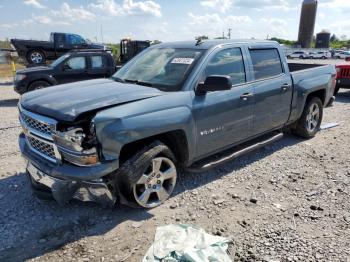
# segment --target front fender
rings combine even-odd
[[[118,159],[122,147],[127,144],[150,137],[177,130],[181,130],[185,133],[188,143],[188,147],[189,159],[192,159],[194,155],[195,135],[195,126],[191,111],[188,107],[184,106],[171,108],[140,114],[127,116],[100,122],[96,121],[96,132],[97,138],[102,147],[102,153],[105,159],[108,160]],[[118,111],[118,106],[114,110]]]
[[[53,76],[45,74],[38,74],[40,75],[36,75],[32,77],[29,76],[28,80],[29,86],[32,83],[36,81],[45,81],[49,83],[51,85],[56,85],[58,84],[56,80]]]

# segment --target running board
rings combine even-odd
[[[184,170],[191,172],[196,173],[204,172],[222,164],[237,158],[243,155],[272,143],[282,138],[284,133],[280,132],[276,133],[277,132],[270,134],[269,136],[265,136],[259,140],[255,139],[249,143],[244,143],[245,146],[238,149],[232,153],[224,155],[225,156],[210,162],[209,160],[207,163],[199,164],[197,163],[201,163],[204,161],[200,161],[189,167]],[[230,151],[232,152],[232,148]]]

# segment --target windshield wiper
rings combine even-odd
[[[121,78],[117,77],[112,77],[112,79],[116,81],[121,83],[125,83],[125,80]]]
[[[153,85],[150,83],[137,80],[124,79],[124,82],[131,83],[144,86],[152,87]]]

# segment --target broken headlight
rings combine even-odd
[[[62,131],[57,131],[53,134],[53,138],[64,160],[79,166],[88,166],[98,164],[99,162],[98,152],[96,147],[96,143],[95,130],[93,124],[91,124],[89,130],[85,131],[79,127],[72,127]]]

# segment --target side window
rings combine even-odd
[[[96,69],[98,68],[102,68],[104,67],[103,58],[102,56],[92,56],[91,59],[91,67]]]
[[[68,43],[73,45],[77,45],[85,43],[85,41],[78,35],[67,35]]]
[[[56,40],[59,46],[62,45],[64,45],[65,41],[65,35],[63,34],[59,34],[56,36]]]
[[[283,73],[282,65],[281,62],[279,54],[277,49],[262,49],[260,50],[250,50],[250,53],[253,65],[254,72],[255,78],[256,80],[277,76]]]
[[[66,67],[67,65],[69,69],[74,70],[85,69],[86,67],[86,58],[84,57],[75,57],[68,59],[65,63]]]
[[[230,76],[233,85],[242,83],[246,82],[246,78],[243,58],[242,53],[240,48],[231,48],[229,49],[225,49],[220,51],[213,56],[210,60],[205,70],[205,77],[213,75],[219,75]]]

